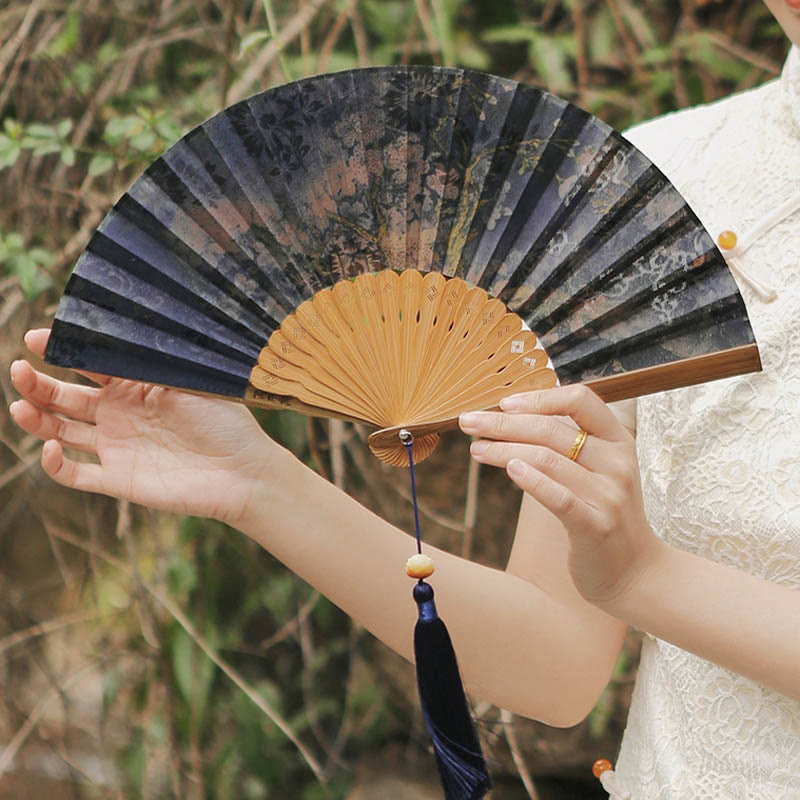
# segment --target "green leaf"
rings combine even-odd
[[[598,63],[616,63],[619,50],[617,43],[617,30],[612,16],[607,8],[603,7],[592,17],[591,22],[588,26],[588,52],[591,62]]]
[[[76,158],[76,154],[74,148],[68,145],[64,147],[61,151],[61,160],[65,165],[69,166],[73,166],[75,162]]]
[[[7,261],[10,272],[16,276],[25,298],[29,302],[33,301],[44,289],[50,286],[52,282],[49,276],[41,271],[29,253],[19,253],[12,256]]]
[[[110,39],[108,39],[101,45],[97,51],[96,63],[98,67],[102,68],[107,66],[118,58],[121,52],[121,48],[117,43]]]
[[[75,88],[81,93],[87,93],[90,89],[95,81],[96,73],[94,68],[91,64],[84,62],[78,62],[64,81],[65,87],[70,88],[70,83],[74,84]]]
[[[606,730],[613,714],[613,705],[609,690],[607,688],[601,695],[594,707],[588,716],[588,727],[590,736],[596,739],[601,737]]]
[[[46,141],[33,147],[33,156],[42,156],[61,151],[63,145],[55,140],[52,141]],[[26,143],[26,140],[23,140],[23,146],[34,146]]]
[[[173,120],[161,117],[155,121],[154,126],[156,133],[169,144],[174,142],[181,136],[181,130]]]
[[[530,43],[528,50],[530,61],[551,92],[555,94],[563,94],[573,89],[573,79],[568,67],[568,55],[565,49],[558,40],[551,37],[542,35]]]
[[[194,641],[183,628],[175,628],[172,640],[172,660],[175,679],[178,689],[188,704],[195,709],[199,720],[201,719],[207,703],[210,687],[216,668],[214,664],[199,648]],[[213,636],[205,636],[213,647]]]
[[[24,239],[22,235],[16,232],[11,232],[6,237],[5,241],[8,248],[13,251],[21,251],[24,246]]]
[[[52,40],[45,50],[46,55],[51,58],[55,59],[68,54],[73,50],[78,42],[80,31],[80,14],[74,10],[67,13],[64,25],[60,32]]]
[[[48,139],[57,138],[57,133],[55,127],[47,124],[33,122],[28,125],[26,132],[29,136],[41,139]]]
[[[131,87],[127,94],[131,103],[146,103],[152,105],[157,105],[161,99],[161,94],[158,85],[154,83],[147,83],[135,87]]]
[[[458,63],[464,67],[486,71],[490,68],[490,57],[487,51],[478,45],[474,39],[462,33],[456,34],[455,46],[458,57]]]
[[[8,144],[4,146],[1,142],[0,145],[0,169],[11,166],[16,162],[22,150],[20,144],[11,140],[7,140]]]
[[[648,83],[647,91],[650,96],[657,98],[666,95],[674,90],[675,80],[672,70],[661,70],[651,76]]]
[[[133,135],[129,138],[130,145],[139,152],[148,152],[154,145],[156,138],[155,133],[151,130],[146,130]]]
[[[111,169],[114,165],[114,160],[111,155],[103,153],[93,155],[90,160],[88,168],[88,174],[92,176],[100,175]]]
[[[138,116],[130,115],[110,119],[106,126],[103,136],[105,140],[111,144],[118,144],[124,138],[141,132],[145,127],[145,123]]]
[[[661,46],[650,48],[645,52],[641,54],[638,60],[642,63],[647,64],[656,65],[668,63],[672,59],[673,51],[672,47]]]
[[[267,30],[257,30],[251,32],[242,38],[239,50],[239,56],[241,56],[255,45],[270,39],[272,38],[272,34]]]
[[[103,678],[102,701],[102,712],[104,718],[106,716],[117,698],[122,685],[122,677],[120,669],[116,666],[104,672]]]
[[[387,43],[404,41],[415,12],[412,4],[401,0],[362,0],[359,4],[367,28],[379,40]]]
[[[34,247],[28,251],[29,256],[38,264],[47,267],[51,266],[53,262],[53,255],[48,251],[42,248]]]
[[[72,119],[64,119],[58,123],[56,127],[56,131],[58,136],[63,139],[72,130],[73,124]]]
[[[14,139],[18,139],[22,132],[22,126],[18,121],[9,117],[9,118],[4,119],[3,124],[4,129],[9,136]]]
[[[176,595],[185,595],[197,586],[197,567],[195,563],[181,556],[176,554],[172,558],[168,567],[166,579],[172,593]]]
[[[620,0],[623,9],[624,15],[629,27],[643,49],[647,50],[656,45],[656,37],[652,25],[645,12],[636,4],[628,0]]]
[[[481,37],[483,41],[491,43],[497,42],[508,43],[527,43],[535,41],[540,38],[540,33],[533,28],[520,25],[512,26],[500,26],[487,29]]]

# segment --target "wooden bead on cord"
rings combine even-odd
[[[406,572],[408,576],[417,579],[423,579],[428,577],[434,572],[435,568],[432,560],[429,556],[419,553],[411,556],[408,560],[406,566]]]

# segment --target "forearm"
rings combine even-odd
[[[614,665],[608,638],[612,632],[618,640],[621,625],[579,598],[574,603],[556,600],[534,584],[509,573],[484,567],[430,547],[425,547],[437,566],[431,582],[435,589],[438,608],[452,635],[464,681],[471,693],[503,707],[557,725],[574,724],[588,711]],[[271,468],[238,527],[397,652],[412,660],[412,636],[417,607],[411,598],[413,583],[404,573],[405,560],[416,550],[414,539],[378,517],[292,458],[280,456],[280,468]]]
[[[606,610],[640,629],[790,697],[800,699],[800,641],[796,635],[797,621],[800,616],[800,593],[793,589],[767,581],[661,543],[656,558],[620,596],[604,604]]]

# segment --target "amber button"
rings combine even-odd
[[[718,235],[718,244],[721,249],[726,250],[731,250],[737,245],[737,236],[733,231],[725,230]]]
[[[595,761],[592,767],[593,775],[599,779],[602,774],[608,771],[613,769],[611,762],[607,759],[602,758]]]

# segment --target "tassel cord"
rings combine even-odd
[[[433,588],[420,577],[414,587],[413,596],[418,608],[418,619],[414,634],[414,646],[418,686],[423,717],[433,748],[444,794],[445,800],[481,800],[490,789],[491,783],[487,767],[470,714],[450,636],[436,609]],[[421,555],[421,539],[413,457],[413,435],[403,428],[398,435],[408,453],[418,555]]]
[[[415,474],[413,456],[413,436],[408,430],[402,429],[399,434],[401,441],[406,447],[408,453],[410,474],[411,487],[417,547],[417,551],[420,555],[422,551],[417,495],[416,491]]]

